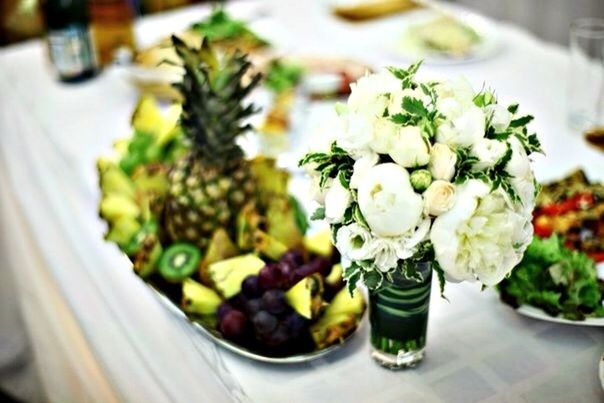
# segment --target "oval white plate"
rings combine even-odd
[[[466,56],[455,57],[425,48],[411,37],[410,30],[418,25],[429,22],[429,21],[439,17],[439,12],[428,9],[422,9],[415,11],[409,12],[405,22],[405,27],[397,36],[391,46],[392,52],[410,61],[415,61],[423,58],[425,64],[446,65],[468,63],[486,59],[497,53],[501,46],[496,23],[480,15],[471,12],[447,7],[447,11],[472,28],[480,35],[481,41]]]
[[[523,305],[516,309],[517,312],[525,316],[537,319],[556,323],[574,325],[583,326],[587,326],[604,327],[604,318],[588,318],[582,321],[575,321],[566,319],[559,317],[553,317],[549,315],[542,310],[533,306]]]

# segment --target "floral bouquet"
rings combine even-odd
[[[541,151],[536,134],[529,134],[527,127],[533,116],[517,116],[518,105],[500,106],[493,92],[485,89],[475,92],[467,81],[461,78],[444,81],[420,81],[414,77],[421,62],[406,69],[394,68],[362,78],[352,86],[347,104],[337,104],[338,130],[328,149],[309,153],[299,162],[312,176],[320,206],[313,214],[313,219],[324,219],[330,224],[333,240],[342,257],[344,276],[352,293],[360,279],[370,291],[378,291],[399,284],[394,296],[404,294],[405,282],[425,282],[432,272],[422,269],[427,263],[438,274],[442,293],[445,281],[479,281],[486,286],[495,285],[505,277],[520,260],[533,235],[531,219],[538,187],[531,169],[529,155]],[[391,342],[396,340],[393,335],[387,339],[397,352],[406,352],[406,346]]]

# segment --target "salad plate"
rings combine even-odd
[[[442,11],[430,9],[421,9],[409,12],[405,20],[405,27],[391,46],[391,51],[410,61],[421,59],[427,64],[444,65],[450,65],[480,61],[493,56],[500,50],[501,46],[496,23],[480,15],[471,12],[447,8]]]
[[[566,319],[559,317],[553,317],[549,315],[542,310],[538,308],[531,306],[527,305],[523,305],[516,309],[519,314],[535,319],[556,323],[571,325],[581,326],[604,327],[604,318],[588,318],[582,321],[575,321]]]

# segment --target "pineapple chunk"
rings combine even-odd
[[[314,235],[304,238],[304,245],[307,250],[321,256],[328,257],[332,256],[333,250],[333,245],[331,239],[331,233],[328,227],[326,229],[319,232]]]
[[[294,310],[302,316],[308,319],[311,319],[317,316],[320,312],[323,306],[322,294],[323,290],[321,275],[312,275],[302,279],[285,293],[285,300]]]
[[[163,120],[160,110],[154,97],[148,96],[143,96],[139,101],[133,114],[131,120],[131,124],[135,130],[144,133],[155,134],[160,127],[162,126]]]
[[[331,271],[327,277],[325,278],[325,282],[330,285],[333,286],[340,284],[343,280],[342,276],[343,274],[343,269],[341,264],[337,264],[333,266]]]
[[[114,242],[118,244],[123,250],[135,235],[141,230],[141,224],[134,218],[125,216],[116,220],[110,227],[108,232],[105,237],[106,240]]]
[[[132,181],[119,167],[115,162],[107,160],[99,160],[97,163],[97,167],[100,179],[100,185],[102,193],[105,195],[112,193],[121,194],[131,198],[134,197],[134,185]]]
[[[271,236],[260,230],[254,231],[253,244],[255,251],[273,260],[279,260],[284,253],[288,251],[288,247],[275,238]]]
[[[208,270],[208,266],[213,263],[236,256],[239,252],[238,248],[234,245],[226,231],[222,228],[218,228],[213,234],[212,237],[200,266],[199,272],[202,283],[209,285],[212,284]]]
[[[289,249],[301,245],[303,240],[302,234],[296,222],[295,213],[288,197],[276,197],[271,200],[266,211],[267,229],[267,233],[281,242]]]
[[[139,207],[133,199],[124,195],[112,193],[107,195],[101,200],[100,207],[100,213],[102,217],[111,222],[123,217],[129,217],[136,218],[142,213]]]
[[[248,254],[220,261],[209,265],[208,269],[209,275],[216,290],[226,299],[233,297],[240,292],[242,283],[245,278],[250,275],[257,275],[266,263],[254,254]]]
[[[189,314],[198,315],[202,316],[215,314],[218,307],[222,302],[222,300],[218,294],[213,290],[189,278],[182,283],[182,292],[183,296],[182,301],[182,306],[184,311]]]
[[[341,289],[336,295],[326,309],[322,317],[310,327],[311,334],[314,341],[318,348],[324,348],[341,340],[355,329],[362,314],[365,308],[365,302],[359,291],[355,289],[352,298],[347,289]]]

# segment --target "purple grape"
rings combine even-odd
[[[331,264],[329,260],[323,257],[317,257],[311,261],[301,266],[296,270],[295,275],[295,279],[298,281],[312,274],[316,273],[320,273],[324,275],[328,275],[331,268]]]
[[[263,303],[261,298],[254,298],[256,299],[252,299],[248,300],[246,307],[246,311],[249,317],[252,317],[257,313],[263,309]]]
[[[263,290],[267,290],[276,288],[280,288],[283,281],[279,268],[278,264],[269,264],[262,268],[258,276],[259,280],[259,285]]]
[[[224,302],[219,305],[219,306],[216,313],[219,321],[221,321],[227,313],[233,309],[233,308],[229,303],[225,302]]]
[[[272,333],[266,335],[263,340],[267,345],[275,347],[280,346],[286,343],[289,339],[289,332],[287,326],[281,322]]]
[[[283,278],[283,285],[285,289],[290,288],[294,283],[295,277],[296,279],[295,273],[297,266],[287,261],[283,261],[278,264]]]
[[[291,249],[286,252],[281,258],[280,262],[286,262],[290,264],[295,267],[302,265],[304,262],[304,258],[302,254],[299,250],[295,249]]]
[[[266,311],[260,311],[254,315],[252,321],[257,332],[261,335],[267,335],[272,332],[276,329],[278,323],[277,318]]]
[[[245,306],[247,305],[248,299],[244,294],[240,292],[234,296],[230,299],[228,301],[233,307],[240,310],[244,310]]]
[[[293,312],[286,317],[284,321],[285,324],[289,330],[290,334],[293,338],[299,337],[302,333],[308,329],[308,321],[303,317],[297,313]]]
[[[287,304],[286,304],[283,291],[278,289],[273,289],[265,292],[262,297],[262,301],[265,308],[268,312],[273,314],[278,315],[282,313],[287,310]]]
[[[242,283],[242,293],[248,298],[256,298],[261,296],[262,292],[259,283],[259,277],[254,275],[249,275],[251,276],[246,277]]]
[[[246,328],[247,320],[245,316],[240,310],[232,309],[224,316],[219,325],[219,329],[222,334],[225,338],[231,339],[235,339],[244,334]]]

